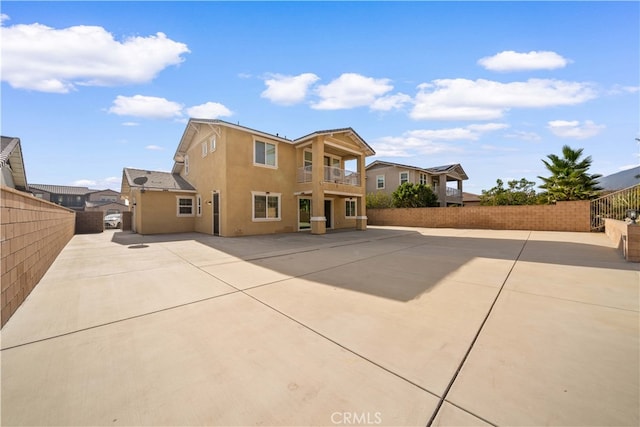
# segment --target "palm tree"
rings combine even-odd
[[[546,167],[551,173],[549,178],[538,176],[544,183],[539,187],[547,191],[544,194],[548,202],[578,200],[587,200],[596,197],[601,189],[598,185],[597,179],[603,176],[598,174],[588,174],[587,172],[591,165],[592,161],[590,156],[580,160],[583,152],[582,148],[574,150],[567,145],[562,147],[562,158],[554,154],[547,155],[548,161],[542,160]]]

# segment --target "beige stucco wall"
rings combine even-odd
[[[148,190],[143,193],[138,190],[134,190],[132,196],[135,201],[136,205],[132,207],[135,224],[135,231],[140,234],[158,234],[169,233],[190,232],[194,231],[194,216],[181,217],[177,216],[177,197],[194,197],[194,212],[195,210],[195,194],[164,191],[154,191]]]

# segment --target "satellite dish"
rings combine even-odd
[[[148,181],[148,178],[144,176],[140,176],[142,177],[138,177],[133,180],[134,184],[142,186]]]

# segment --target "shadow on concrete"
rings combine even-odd
[[[129,247],[172,242],[195,242],[216,250],[216,255],[209,262],[199,259],[192,263],[214,275],[230,264],[241,260],[275,272],[328,285],[399,301],[410,301],[429,291],[445,278],[482,285],[500,286],[506,278],[515,261],[539,263],[542,270],[548,264],[623,270],[640,270],[639,265],[625,262],[615,248],[589,243],[542,240],[543,235],[531,240],[527,231],[513,232],[514,238],[469,237],[464,234],[473,234],[474,230],[450,230],[442,235],[425,235],[416,230],[370,228],[366,231],[341,231],[318,235],[299,233],[226,238],[194,233],[143,236],[130,232],[115,232],[112,241]],[[190,255],[185,253],[184,258],[189,261]],[[264,270],[256,269],[256,275]]]

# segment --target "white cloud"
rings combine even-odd
[[[617,84],[616,84],[612,86],[612,88],[607,92],[609,95],[628,94],[632,94],[636,93],[640,91],[640,86],[625,86]]]
[[[464,127],[437,129],[428,129],[412,130],[404,132],[401,136],[389,136],[380,138],[376,141],[372,143],[377,156],[386,157],[408,157],[419,154],[437,154],[445,152],[461,152],[462,148],[455,144],[456,141],[476,141],[480,139],[483,133],[495,131],[508,127],[508,125],[500,123],[489,123],[487,124],[475,124]]]
[[[207,102],[207,103],[191,107],[186,109],[187,114],[192,118],[209,119],[215,119],[219,117],[227,117],[233,114],[227,107],[222,104],[214,102]]]
[[[338,77],[326,85],[320,85],[316,90],[316,94],[320,97],[320,101],[312,104],[312,108],[322,110],[329,110],[346,109],[372,105],[377,98],[385,94],[393,89],[389,79],[377,79],[360,75],[355,73],[345,73]]]
[[[563,138],[586,139],[594,136],[600,133],[605,127],[604,125],[596,125],[593,121],[587,120],[582,123],[575,121],[553,120],[548,122],[548,129],[555,135]]]
[[[640,165],[640,164],[631,164],[629,165],[624,165],[619,167],[618,170],[621,171],[627,170],[639,167]]]
[[[10,19],[9,15],[2,13],[0,15],[0,23],[4,23],[6,21],[10,20]]]
[[[309,87],[320,79],[318,76],[312,73],[305,73],[295,76],[288,76],[277,74],[264,81],[267,87],[260,96],[267,99],[274,103],[282,105],[291,105],[303,102],[308,92]]]
[[[507,138],[518,139],[526,141],[537,141],[541,140],[541,138],[538,134],[534,132],[520,131],[514,131],[504,136]]]
[[[589,84],[585,83],[543,79],[531,79],[521,82],[504,83],[482,79],[477,80],[459,79],[440,79],[428,83],[424,83],[418,86],[419,91],[415,98],[415,106],[409,115],[415,120],[490,120],[500,118],[511,108],[537,108],[567,105],[573,105],[585,102],[596,97],[595,91]]]
[[[189,52],[187,45],[170,39],[162,32],[145,37],[129,37],[121,41],[116,40],[112,34],[98,26],[76,26],[58,29],[35,23],[27,25],[21,24],[8,27],[1,27],[2,43],[2,80],[7,82],[14,88],[47,92],[64,93],[74,90],[79,86],[110,86],[150,82],[160,72],[168,66],[179,64],[183,61],[182,55]]]
[[[163,151],[164,149],[163,147],[155,145],[147,145],[145,148],[145,149],[153,151]]]
[[[545,69],[550,70],[564,67],[571,61],[552,51],[532,51],[525,53],[510,51],[503,51],[493,56],[481,58],[478,63],[486,69],[494,71],[506,72],[511,71],[538,70]]]
[[[118,95],[107,112],[120,115],[159,119],[178,118],[182,116],[182,105],[164,98],[139,95],[130,97]]]
[[[81,179],[79,180],[73,181],[71,185],[74,186],[84,187],[88,187],[95,186],[97,182],[94,180],[85,179]]]
[[[132,127],[139,126],[139,123],[135,122],[130,122],[130,121],[128,122],[124,122],[123,121],[122,126]]]
[[[408,95],[402,93],[398,93],[394,95],[385,96],[378,98],[374,100],[370,107],[372,110],[381,111],[389,111],[393,109],[400,109],[406,104],[411,102],[412,98]]]

